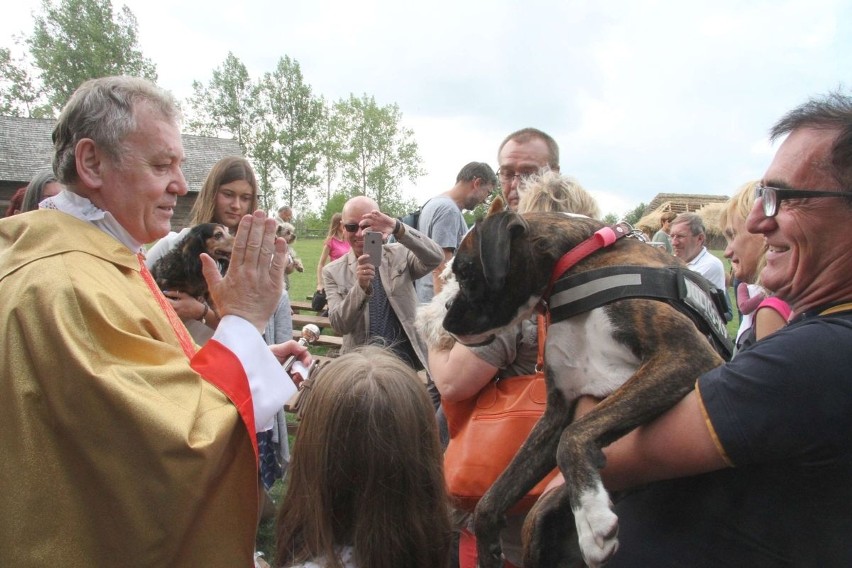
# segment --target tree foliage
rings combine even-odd
[[[308,190],[319,185],[321,179],[317,169],[320,158],[319,147],[319,136],[323,110],[322,102],[313,95],[310,87],[304,81],[298,62],[284,55],[279,61],[274,71],[265,74],[258,90],[258,111],[264,129],[274,124],[274,136],[264,139],[264,143],[271,142],[271,147],[266,150],[271,154],[275,166],[285,182],[283,202],[292,206],[309,205]]]
[[[233,53],[229,52],[222,66],[214,69],[210,82],[206,86],[197,80],[192,83],[193,94],[189,100],[191,111],[187,126],[190,131],[202,136],[216,136],[227,134],[237,140],[243,153],[247,153],[250,143],[250,136],[257,113],[256,104],[256,89],[245,66]]]
[[[361,98],[350,95],[349,100],[342,100],[335,104],[341,131],[342,147],[342,160],[341,171],[344,187],[351,192],[366,195],[374,199],[382,210],[397,212],[404,209],[400,186],[403,179],[408,179],[413,182],[425,173],[421,166],[422,161],[412,131],[401,125],[401,113],[397,104],[380,107],[372,96],[364,94]]]
[[[624,215],[623,219],[632,225],[636,225],[642,217],[647,206],[642,202],[633,209],[629,211]]]
[[[136,18],[126,5],[116,14],[109,0],[61,0],[57,6],[49,0],[42,0],[42,14],[34,16],[34,28],[31,36],[26,40],[35,66],[40,72],[40,82],[46,94],[47,103],[57,112],[85,80],[110,75],[128,75],[145,77],[156,82],[157,76],[155,65],[143,56],[138,44]]]

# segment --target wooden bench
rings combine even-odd
[[[342,348],[342,337],[331,335],[320,335],[318,339],[312,345]],[[293,338],[297,340],[301,337],[301,329],[297,329],[293,328]]]
[[[292,315],[293,328],[301,328],[308,324],[313,324],[324,329],[331,329],[330,319],[327,317],[310,314],[297,313]]]
[[[300,314],[303,312],[307,312],[316,313],[312,306],[312,302],[309,300],[293,300],[291,299],[290,303],[291,307],[295,313]]]

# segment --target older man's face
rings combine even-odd
[[[839,292],[847,289],[849,267],[852,263],[852,239],[849,234],[850,207],[838,198],[814,198],[782,201],[777,216],[770,218],[764,216],[762,208],[762,199],[757,199],[747,221],[747,228],[750,232],[762,234],[767,247],[765,268],[761,272],[761,283],[794,306],[797,312],[815,307],[846,295]],[[838,130],[803,128],[792,132],[781,145],[763,180],[764,185],[787,189],[852,191],[852,187],[843,189],[823,165],[829,163],[830,149],[837,135]]]
[[[100,208],[111,213],[122,227],[138,242],[147,243],[163,237],[169,232],[178,196],[187,194],[187,185],[181,167],[185,157],[178,125],[167,120],[143,102],[135,110],[137,128],[124,139],[120,150],[122,158],[117,162],[105,156],[101,173],[101,185],[92,195],[92,201]]]
[[[521,178],[538,173],[549,164],[549,153],[547,145],[541,138],[532,138],[525,142],[519,143],[513,140],[508,141],[500,151],[498,156],[499,174],[503,198],[511,210],[517,210],[519,199],[518,188],[521,182]]]
[[[673,255],[680,258],[685,262],[690,262],[699,254],[704,244],[704,234],[693,235],[687,223],[679,223],[671,225],[670,235],[672,247]]]
[[[370,231],[369,227],[361,227],[363,216],[371,212],[373,208],[369,205],[361,202],[355,202],[346,204],[342,212],[342,224],[344,228],[344,233],[356,257],[363,255],[364,239],[364,230]],[[353,231],[349,229],[356,227],[358,228]]]

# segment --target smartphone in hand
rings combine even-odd
[[[368,231],[364,233],[364,253],[371,255],[370,256],[370,262],[377,268],[381,265],[381,256],[383,240],[382,232]]]

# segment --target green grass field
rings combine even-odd
[[[304,272],[301,273],[295,272],[290,275],[290,288],[289,293],[291,300],[305,300],[307,296],[312,296],[316,288],[316,269],[322,249],[324,240],[315,238],[305,239],[297,238],[292,247],[298,254],[305,268]]]

